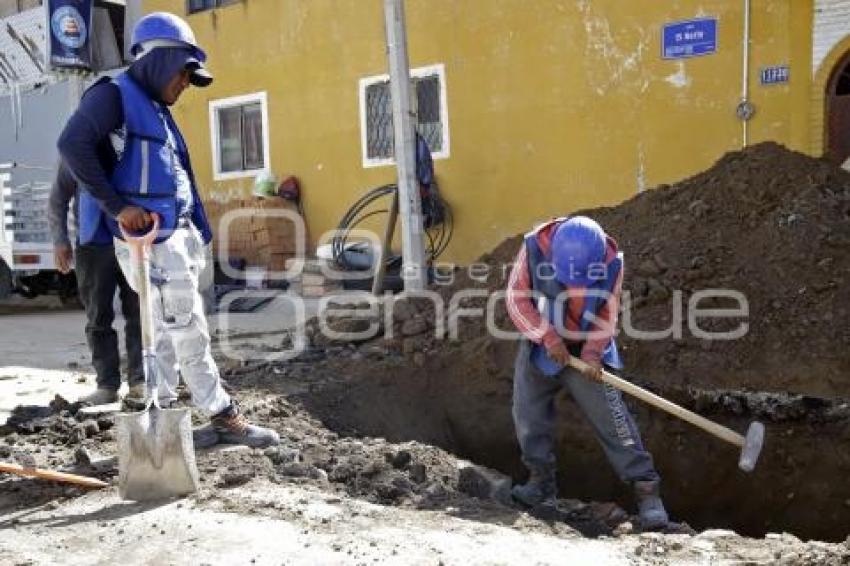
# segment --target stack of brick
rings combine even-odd
[[[275,215],[275,210],[296,210],[290,202],[278,197],[254,197],[245,199],[236,199],[224,202],[212,201],[204,204],[214,232],[213,248],[217,258],[220,250],[226,250],[230,258],[244,260],[247,266],[261,267],[269,271],[284,271],[287,260],[294,257],[296,250],[296,227],[292,219]],[[225,214],[235,210],[241,212],[230,220],[226,234],[222,222]]]
[[[303,267],[298,269],[299,262],[291,261],[287,263],[287,269],[292,269],[294,275],[290,279],[289,290],[304,297],[320,297],[341,292],[344,286],[341,279],[332,276],[339,271],[329,261],[317,259],[303,260]]]

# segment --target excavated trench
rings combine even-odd
[[[770,531],[790,531],[801,537],[837,541],[850,535],[850,444],[850,358],[842,345],[850,343],[850,174],[825,162],[768,143],[726,154],[711,168],[679,183],[643,193],[619,205],[580,212],[598,220],[627,256],[619,342],[629,369],[656,392],[742,432],[754,418],[765,423],[768,437],[758,467],[751,475],[737,470],[737,448],[636,401],[630,403],[664,480],[663,493],[674,517],[697,528],[724,527],[755,537]],[[309,334],[314,347],[334,349],[324,367],[310,367],[315,380],[305,403],[337,432],[428,442],[523,479],[510,408],[515,347],[489,331],[489,322],[506,331],[515,329],[503,305],[487,301],[507,286],[504,266],[511,267],[523,240],[516,234],[481,256],[473,269],[458,269],[449,284],[433,286],[447,312],[428,301],[405,300],[394,306],[391,319],[384,318],[383,338],[372,343],[340,344],[323,337],[314,327]],[[569,398],[559,400],[558,455],[561,496],[619,502],[631,506],[628,492],[612,473],[595,438]],[[483,292],[462,305],[488,311],[489,319],[461,314],[455,299],[468,289]],[[735,309],[728,301],[734,294],[743,314],[703,320],[701,309]],[[341,331],[355,331],[368,321],[341,318]],[[636,331],[669,329],[680,331],[649,339]],[[447,319],[458,333],[448,341],[438,327]],[[744,335],[724,338],[745,321]],[[554,194],[552,215],[561,212]],[[736,389],[777,393],[735,393]]]
[[[748,475],[737,468],[739,450],[690,425],[633,400],[628,401],[664,480],[663,493],[672,516],[698,529],[727,528],[749,536],[788,531],[803,539],[844,541],[850,533],[850,409],[845,401],[797,395],[653,388],[655,392],[741,432],[754,418],[766,424],[766,443],[756,470]],[[511,382],[503,376],[490,378],[468,375],[463,364],[445,367],[443,371],[397,372],[388,366],[381,371],[314,386],[304,399],[306,407],[337,433],[383,437],[391,441],[417,440],[437,445],[464,458],[501,470],[519,481],[524,477],[510,413]],[[613,474],[588,425],[567,395],[558,400],[559,421],[557,438],[560,496],[591,500],[614,500],[629,509],[632,503],[627,489]]]

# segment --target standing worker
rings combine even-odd
[[[77,203],[77,183],[63,161],[60,161],[49,198],[48,219],[54,246],[54,257],[57,270],[66,275],[75,267],[79,296],[86,313],[87,322],[85,330],[87,341],[96,375],[97,390],[79,400],[88,405],[99,405],[116,402],[121,382],[120,359],[117,334],[113,327],[114,315],[113,300],[118,290],[125,322],[125,344],[127,356],[127,378],[130,389],[129,397],[143,398],[144,394],[144,381],[138,297],[129,286],[117,262],[111,240],[104,244],[92,243],[71,245],[68,229],[68,214],[72,199]]]
[[[130,267],[129,248],[122,239],[119,225],[129,232],[145,232],[153,223],[151,212],[160,215],[161,229],[151,249],[151,275],[157,353],[173,346],[181,374],[190,389],[194,404],[211,417],[208,431],[215,432],[221,442],[263,447],[280,443],[275,431],[250,424],[222,386],[219,372],[212,355],[209,334],[198,283],[204,260],[204,246],[213,238],[196,185],[186,144],[169,110],[189,85],[207,87],[214,79],[204,65],[206,54],[198,45],[188,23],[171,13],[155,12],[140,19],[133,30],[131,52],[136,58],[128,70],[113,79],[103,78],[88,90],[60,137],[58,147],[63,158],[84,189],[80,192],[80,243],[114,241],[119,264],[130,282],[136,281]],[[176,399],[176,374],[165,369],[158,394],[164,406]]]
[[[551,221],[527,235],[517,257],[508,283],[506,305],[511,319],[525,338],[520,345],[515,367],[513,402],[513,416],[523,461],[530,473],[528,482],[512,489],[513,498],[530,507],[554,501],[557,493],[554,446],[555,396],[566,387],[592,427],[610,463],[620,478],[633,486],[639,510],[640,525],[644,529],[658,529],[668,525],[668,516],[659,494],[660,479],[651,456],[643,446],[638,429],[618,390],[598,380],[603,366],[617,370],[623,369],[614,337],[623,282],[623,260],[615,241],[591,218],[578,216]],[[591,367],[585,375],[568,366],[571,356],[578,356]]]

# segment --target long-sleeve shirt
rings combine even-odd
[[[71,245],[68,228],[68,215],[71,201],[76,199],[78,185],[72,174],[63,161],[60,161],[49,197],[48,206],[48,221],[51,234],[54,245]],[[78,213],[73,215],[75,226],[78,226]]]
[[[57,145],[63,160],[74,176],[99,203],[102,209],[114,219],[127,204],[116,192],[112,186],[109,175],[117,157],[110,141],[110,135],[120,129],[123,124],[123,103],[117,86],[108,82],[103,82],[92,87],[84,95],[76,112],[72,115],[61,134]]]
[[[97,201],[104,212],[115,218],[128,203],[116,192],[110,181],[110,173],[120,155],[115,146],[123,146],[123,141],[113,145],[113,140],[123,136],[124,117],[123,104],[119,89],[115,84],[104,82],[92,87],[84,96],[77,110],[70,118],[58,141],[59,151],[74,175]],[[189,215],[193,203],[192,186],[186,165],[174,154],[173,168],[177,190],[176,196],[181,206],[181,214]],[[176,149],[176,126],[168,113],[163,109],[163,121],[170,145]]]
[[[529,340],[548,348],[564,339],[558,333],[556,326],[550,323],[539,311],[532,297],[532,283],[526,247],[524,242],[517,256],[509,279],[506,296],[506,305],[509,316],[519,331]],[[604,352],[615,332],[617,322],[624,271],[620,270],[614,289],[596,315],[596,319],[591,324],[581,350],[581,360],[590,363],[600,363]],[[567,302],[564,325],[568,333],[578,333],[584,310],[584,301],[575,288]],[[536,233],[538,243],[545,256],[549,254],[552,238],[556,224],[552,222],[540,228]],[[618,252],[616,242],[609,236],[606,262],[613,260]],[[575,344],[579,342],[567,340],[567,344]]]

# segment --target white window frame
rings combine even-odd
[[[268,99],[266,90],[254,93],[209,101],[209,113],[210,135],[212,151],[213,176],[215,181],[222,181],[255,176],[264,171],[271,170],[270,157]],[[263,132],[263,152],[264,168],[225,172],[221,171],[220,132],[217,116],[219,110],[244,105],[257,103],[261,103],[261,112]]]
[[[444,64],[440,63],[432,65],[410,69],[410,78],[421,78],[438,75],[440,84],[440,120],[442,128],[442,148],[438,151],[432,151],[432,159],[437,160],[450,158],[450,144],[447,94],[445,68]],[[368,168],[395,165],[395,158],[369,158],[368,153],[368,138],[366,110],[366,91],[369,86],[377,83],[386,82],[390,79],[389,74],[383,74],[362,78],[359,82],[359,103],[361,138],[362,166]]]

